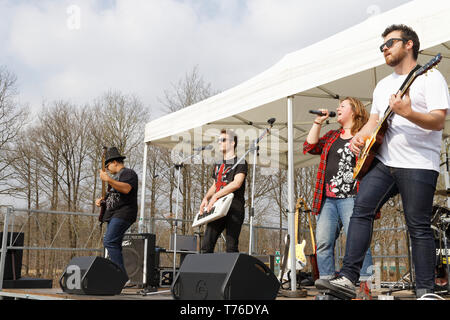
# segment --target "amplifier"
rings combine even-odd
[[[145,233],[139,234],[125,234],[122,243],[122,252],[124,261],[124,265],[131,283],[131,284],[141,288],[158,286],[159,276],[157,269],[159,266],[159,255],[156,255],[155,248],[155,234]]]
[[[21,278],[22,261],[23,255],[23,250],[19,249],[8,249],[7,251],[4,269],[4,273],[3,280],[17,280]],[[12,234],[8,231],[7,238],[7,246],[20,247],[24,247],[24,232],[13,232]],[[3,232],[0,232],[0,244],[3,238]]]

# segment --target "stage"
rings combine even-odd
[[[69,294],[64,292],[59,288],[52,288],[50,289],[3,289],[0,293],[0,299],[19,299],[42,300],[89,300],[93,301],[98,300],[125,300],[174,300],[170,292],[170,288],[159,288],[158,291],[145,295],[141,294],[142,289],[134,288],[129,288],[123,289],[120,295],[111,295],[107,296],[93,295],[83,295]],[[277,300],[297,300],[314,301],[319,293],[315,287],[305,287],[302,289],[306,290],[306,297],[290,298],[282,295],[281,290],[276,299]],[[403,291],[394,292],[390,295],[395,299],[392,300],[416,300],[414,292],[410,290],[401,290]],[[372,293],[372,300],[377,300],[382,299],[388,295],[389,289],[382,289],[381,291]],[[445,296],[440,296],[446,300],[450,300],[450,296]]]

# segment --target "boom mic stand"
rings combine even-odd
[[[231,169],[232,170],[251,152],[253,151],[253,172],[252,183],[251,202],[251,206],[249,212],[249,219],[250,217],[249,226],[250,233],[249,238],[249,255],[252,255],[253,251],[253,227],[254,205],[254,195],[255,177],[256,161],[259,148],[258,144],[270,131],[276,119],[275,118],[271,118],[266,121],[270,127],[265,129],[263,133],[256,139],[255,139],[250,147],[240,159],[235,163]]]
[[[177,243],[176,245],[177,239],[178,217],[179,190],[180,192],[180,171],[183,166],[185,162],[191,159],[195,156],[199,154],[204,150],[209,150],[213,148],[212,144],[205,146],[199,147],[193,149],[194,153],[191,155],[183,159],[179,162],[168,168],[161,173],[154,176],[155,178],[164,173],[174,168],[177,172],[177,192],[176,196],[175,219],[175,226],[173,236],[173,270],[172,281],[174,281],[176,276],[176,265]]]

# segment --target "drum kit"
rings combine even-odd
[[[449,268],[448,261],[450,245],[449,241],[450,239],[450,230],[449,226],[450,222],[450,210],[444,207],[435,205],[433,206],[431,226],[433,230],[436,244],[436,257],[435,280],[436,291],[443,291],[450,292],[450,288],[448,280]]]

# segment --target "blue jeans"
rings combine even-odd
[[[343,227],[345,235],[347,235],[351,215],[353,211],[355,198],[345,198],[341,199],[337,198],[329,198],[327,197],[323,203],[320,214],[316,217],[316,230],[317,252],[317,261],[320,277],[322,279],[331,279],[335,274],[335,245],[336,241],[339,236],[341,228]],[[361,280],[366,280],[372,275],[369,268],[372,264],[372,255],[371,257],[370,247],[366,252],[361,274]]]
[[[345,277],[354,282],[358,277],[365,252],[370,245],[375,214],[390,197],[400,193],[403,206],[406,224],[410,235],[412,251],[412,260],[415,267],[416,281],[416,289],[434,289],[435,249],[434,236],[431,227],[431,222],[433,199],[437,180],[439,173],[433,170],[395,168],[386,166],[376,159],[369,172],[364,177],[361,182],[349,228],[346,246],[346,251],[341,272]]]
[[[108,223],[107,229],[104,236],[103,243],[105,248],[107,249],[110,260],[116,264],[126,273],[126,270],[124,266],[122,251],[122,245],[123,237],[128,228],[133,224],[121,218],[115,218],[113,217]]]

